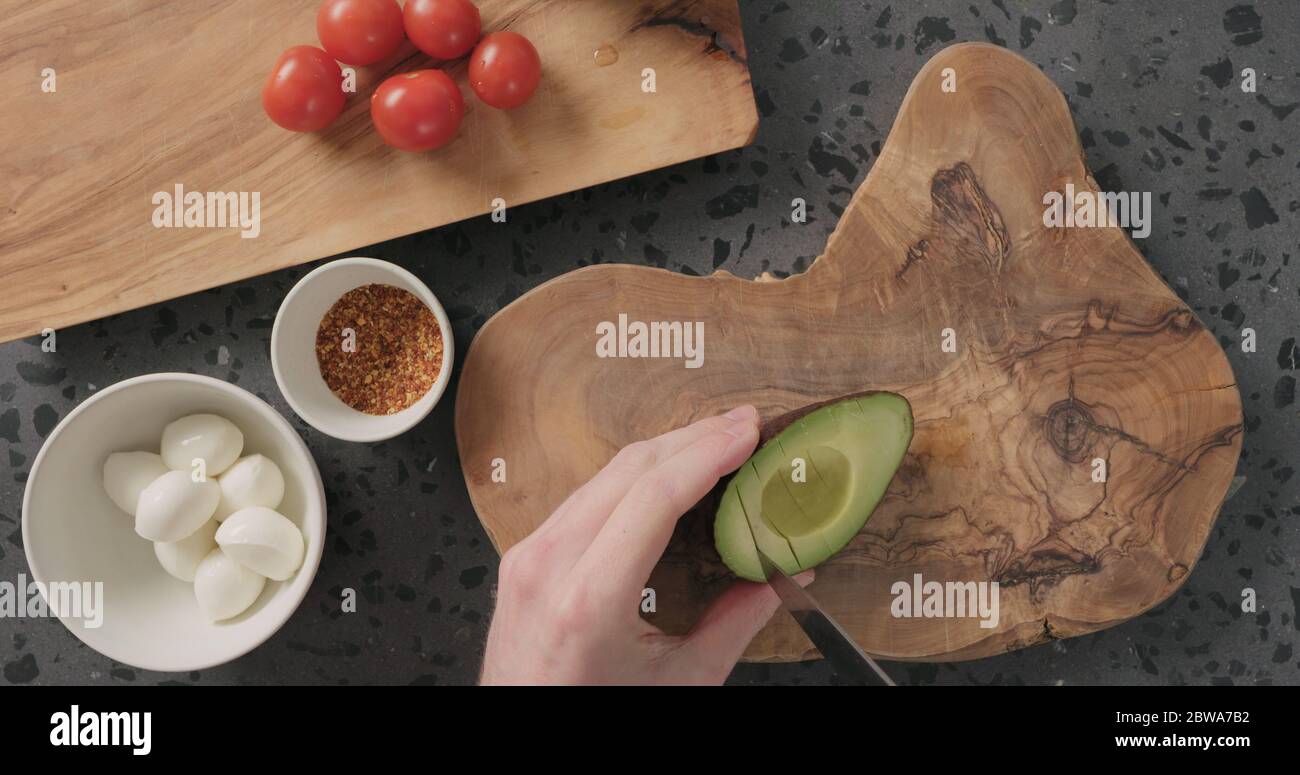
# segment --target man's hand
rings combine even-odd
[[[536,532],[505,553],[500,566],[497,605],[488,638],[482,680],[483,684],[718,684],[724,681],[750,641],[775,613],[780,601],[767,585],[739,581],[718,599],[686,637],[669,637],[642,619],[638,613],[645,582],[667,546],[678,518],[714,486],[720,477],[738,468],[752,453],[758,441],[757,411],[745,406],[625,448],[589,482],[571,495]],[[811,570],[796,578],[805,584],[811,581]]]

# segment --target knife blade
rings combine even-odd
[[[768,583],[781,599],[785,607],[819,650],[841,676],[866,685],[896,685],[877,663],[858,646],[833,617],[825,612],[815,598],[783,571],[755,545],[759,560]]]

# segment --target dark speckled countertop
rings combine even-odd
[[[1300,509],[1294,472],[1300,429],[1295,380],[1300,373],[1300,269],[1292,257],[1300,248],[1300,112],[1300,8],[1294,3],[979,0],[955,2],[741,2],[751,67],[762,123],[753,146],[515,209],[507,226],[481,218],[349,252],[397,261],[427,281],[453,319],[461,357],[483,321],[523,292],[574,267],[599,262],[643,263],[701,276],[719,268],[744,276],[801,272],[821,250],[839,214],[874,162],[913,74],[941,47],[964,40],[993,41],[1032,60],[1065,91],[1091,167],[1104,189],[1151,191],[1156,205],[1151,233],[1138,247],[1224,343],[1240,385],[1248,427],[1240,468],[1248,482],[1225,506],[1193,575],[1173,597],[1145,615],[1100,633],[970,663],[889,665],[902,683],[1151,684],[1300,683],[1300,578]],[[329,499],[329,528],[321,571],[299,611],[270,642],[231,664],[198,673],[171,675],[132,670],[90,651],[54,620],[0,619],[2,683],[467,683],[475,681],[493,602],[497,557],[469,504],[453,441],[451,395],[416,430],[384,444],[358,445],[326,438],[298,421],[282,399],[271,375],[267,344],[278,303],[306,267],[280,272],[59,331],[57,355],[42,353],[35,339],[0,345],[0,579],[12,581],[27,570],[19,522],[24,481],[43,439],[66,413],[95,390],[125,378],[154,371],[191,371],[229,380],[270,401],[303,434],[320,466]],[[737,683],[822,683],[835,680],[824,664],[740,665],[731,679]],[[790,199],[799,195],[810,203],[807,225],[787,224]],[[359,591],[358,612],[341,614],[338,595],[345,586]],[[1256,329],[1259,351],[1247,355],[1238,345],[1243,327]],[[1242,93],[1239,73],[1248,66],[1258,73],[1258,93]],[[1239,603],[1247,586],[1258,594],[1258,612],[1244,614]]]

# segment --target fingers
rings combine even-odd
[[[727,677],[751,641],[768,622],[780,607],[780,599],[769,585],[750,582],[737,582],[713,603],[679,647],[680,658],[704,671],[706,682],[719,683]],[[795,576],[793,580],[805,587],[814,580],[814,572],[809,570]]]
[[[680,516],[709,492],[721,476],[737,468],[753,451],[758,439],[758,429],[755,421],[741,420],[722,430],[709,433],[660,463],[635,481],[573,569],[578,583],[587,582],[600,589],[600,593],[617,606],[638,599],[645,582],[667,545]]]
[[[648,440],[625,447],[589,482],[574,492],[535,533],[551,547],[557,565],[569,569],[588,548],[617,505],[627,494],[635,482],[662,461],[671,457],[701,439],[741,422],[757,425],[757,412],[753,406],[745,405],[734,409],[724,415],[707,418]]]

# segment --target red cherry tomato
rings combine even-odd
[[[325,0],[319,8],[316,21],[318,36],[325,51],[337,60],[352,65],[362,66],[372,64],[392,55],[404,40],[402,10],[395,0]]]
[[[420,70],[390,77],[381,84],[371,97],[371,111],[373,123],[388,145],[405,151],[427,151],[444,145],[454,137],[463,117],[464,103],[459,89],[451,78],[440,70]]]
[[[434,59],[445,60],[458,58],[470,52],[479,38],[481,30],[481,21],[478,9],[470,0],[407,0],[403,10],[404,23],[406,34],[415,46]]]
[[[293,131],[312,132],[328,126],[340,113],[345,103],[342,71],[336,61],[320,49],[305,45],[290,48],[283,52],[276,63],[262,90],[262,100],[265,112],[279,126]]]
[[[475,49],[469,64],[469,82],[478,97],[490,106],[501,109],[511,109],[526,103],[534,92],[541,78],[540,59],[536,50],[526,37],[514,32],[503,31],[486,35]]]

